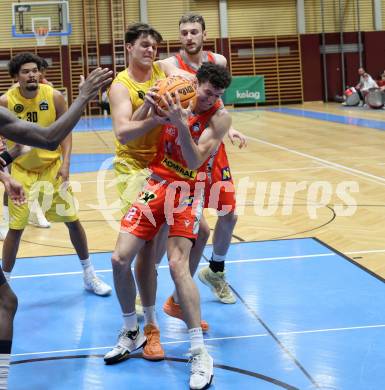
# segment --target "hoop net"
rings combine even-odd
[[[45,44],[46,39],[48,36],[49,32],[49,28],[45,27],[37,27],[34,31],[35,38],[37,43],[37,46],[44,46]]]

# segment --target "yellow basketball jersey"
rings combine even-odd
[[[150,161],[154,158],[157,148],[157,144],[159,139],[161,126],[157,126],[142,137],[129,141],[127,144],[123,145],[116,140],[115,143],[116,156],[122,159],[128,164],[140,169],[146,167]],[[144,97],[149,88],[153,86],[157,80],[162,79],[166,77],[164,73],[157,64],[153,64],[151,76],[151,79],[143,83],[137,82],[131,79],[128,74],[127,69],[119,73],[114,80],[113,83],[120,83],[128,89],[134,113],[144,102]]]
[[[39,89],[36,97],[29,99],[22,96],[19,87],[9,89],[6,94],[8,105],[8,109],[16,115],[20,119],[39,124],[41,127],[46,127],[52,124],[56,119],[56,111],[54,103],[53,94],[54,89],[50,85],[39,84]],[[26,170],[37,172],[41,172],[62,156],[60,147],[54,151],[50,151],[38,148],[34,148],[28,153],[15,159],[13,163],[18,165]]]

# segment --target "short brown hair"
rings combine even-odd
[[[206,82],[210,82],[215,88],[222,89],[226,89],[230,84],[232,79],[228,69],[223,66],[214,63],[208,62],[204,62],[198,70],[196,76],[198,80],[199,85]]]
[[[125,43],[129,43],[134,44],[137,39],[143,35],[144,36],[150,36],[154,38],[158,44],[163,40],[163,38],[161,34],[151,26],[147,24],[137,22],[139,23],[134,23],[129,25],[126,31],[125,36]]]
[[[196,22],[200,24],[202,28],[202,31],[205,31],[205,21],[202,15],[195,13],[186,13],[180,18],[179,23],[179,27],[181,24],[188,23],[194,23]]]

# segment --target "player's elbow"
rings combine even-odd
[[[116,138],[119,143],[123,145],[126,143],[126,140],[124,136],[122,135],[124,134],[119,133],[117,135],[116,133]]]
[[[123,145],[125,145],[128,141],[127,137],[127,133],[118,129],[114,131],[115,137],[118,142]]]
[[[56,140],[50,140],[48,139],[44,148],[45,149],[52,151],[54,151],[59,147],[60,143],[60,141]]]

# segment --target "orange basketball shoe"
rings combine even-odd
[[[163,360],[165,356],[164,351],[160,342],[160,331],[155,325],[151,324],[147,324],[144,328],[144,335],[147,340],[146,344],[143,348],[143,352],[142,355],[145,359],[154,361]]]
[[[181,308],[179,304],[175,303],[173,296],[170,296],[166,301],[163,306],[163,311],[168,315],[172,317],[177,318],[181,320],[183,320],[183,316]],[[203,332],[208,332],[209,328],[209,325],[205,320],[201,320],[201,327]]]

